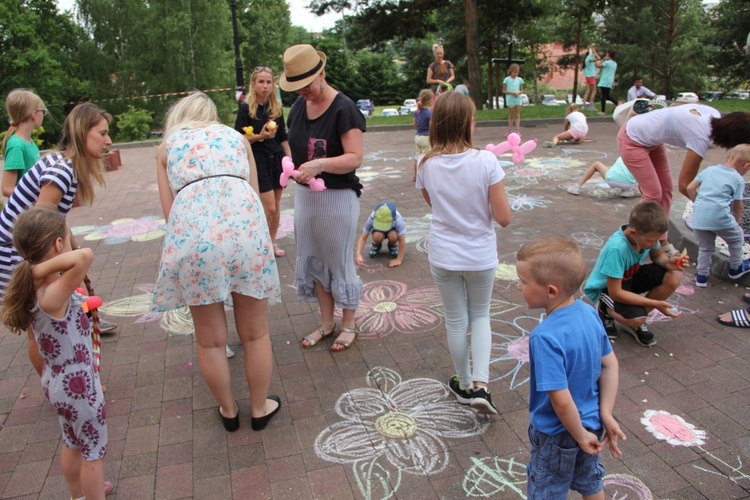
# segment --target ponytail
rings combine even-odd
[[[19,334],[28,329],[31,321],[31,310],[35,304],[35,290],[31,264],[28,260],[23,260],[16,266],[3,301],[2,316],[2,321],[12,333]]]

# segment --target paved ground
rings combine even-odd
[[[525,498],[528,411],[527,333],[539,322],[541,311],[528,311],[515,287],[514,253],[522,243],[538,236],[558,233],[575,236],[592,266],[604,241],[626,218],[636,199],[571,196],[558,186],[573,181],[593,159],[611,163],[616,155],[615,124],[595,123],[590,134],[597,142],[566,148],[534,150],[523,166],[507,167],[506,187],[515,211],[511,227],[497,230],[501,258],[492,306],[494,339],[491,389],[501,415],[490,419],[479,418],[455,403],[441,384],[453,375],[437,293],[429,273],[426,245],[429,209],[412,185],[413,132],[368,132],[365,138],[366,157],[360,173],[367,187],[362,197],[361,222],[379,200],[392,199],[407,219],[410,235],[404,265],[389,270],[386,257],[368,261],[360,271],[365,288],[358,320],[363,333],[353,349],[333,355],[326,344],[303,351],[298,341],[317,326],[315,309],[296,301],[292,283],[295,248],[291,222],[292,190],[284,194],[281,244],[288,252],[279,262],[284,302],[269,309],[275,361],[272,392],[280,394],[284,407],[264,432],[250,431],[248,389],[243,378],[243,355],[234,332],[230,343],[237,353],[231,364],[242,417],[241,431],[226,435],[216,414],[215,404],[199,373],[189,317],[179,313],[162,316],[147,313],[148,293],[155,280],[162,240],[152,147],[122,150],[123,168],[107,174],[107,187],[98,191],[94,209],[74,209],[69,218],[81,240],[97,252],[91,274],[98,294],[105,298],[108,315],[122,324],[119,334],[103,339],[102,376],[107,386],[109,448],[105,474],[116,486],[109,498],[386,498],[393,490],[397,498],[462,498],[468,496]],[[614,498],[746,498],[750,487],[750,423],[750,338],[745,330],[721,327],[714,318],[720,312],[741,306],[741,288],[716,280],[710,289],[694,290],[690,271],[674,300],[683,313],[679,319],[651,318],[658,345],[647,350],[625,333],[613,344],[622,368],[616,414],[628,436],[622,461],[605,456],[608,495]],[[0,338],[0,487],[2,498],[67,498],[60,463],[59,427],[27,360],[25,339],[3,333]],[[478,128],[476,143],[500,142],[501,129]],[[524,138],[551,139],[557,128],[524,128]],[[711,150],[708,165],[724,159],[722,151]],[[675,167],[685,154],[676,150],[669,153]]]

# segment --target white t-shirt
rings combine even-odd
[[[587,122],[586,116],[579,111],[574,111],[567,115],[566,119],[569,123],[569,129],[579,131],[585,134],[588,132],[589,128]]]
[[[696,104],[685,104],[679,106],[660,109],[634,116],[626,123],[626,132],[632,141],[647,147],[652,147],[664,144],[688,148],[703,158],[710,145],[711,119],[721,117],[720,112],[712,107]]]
[[[469,150],[459,154],[443,154],[430,158],[418,169],[416,187],[428,191],[432,206],[432,220],[429,237],[429,263],[442,269],[461,271],[479,271],[495,268],[498,264],[497,242],[489,200],[489,187],[503,180],[505,174],[494,155],[488,151]]]
[[[644,97],[651,98],[655,97],[655,94],[649,89],[644,86],[639,87],[637,90],[634,84],[627,92],[627,101],[631,101],[640,98]]]

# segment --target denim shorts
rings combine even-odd
[[[538,431],[530,424],[528,432],[531,445],[531,459],[527,467],[527,496],[529,500],[538,499],[550,500],[559,499],[564,500],[571,489],[585,496],[593,495],[603,490],[603,479],[605,471],[599,460],[599,455],[593,456],[583,451],[572,436],[567,431],[553,435],[548,435]],[[595,431],[591,431],[602,439],[604,430]]]

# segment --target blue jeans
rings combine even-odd
[[[489,363],[491,351],[491,334],[489,310],[495,275],[495,268],[479,271],[450,271],[430,265],[431,271],[444,305],[448,345],[454,367],[462,387],[471,387],[473,381],[488,383],[489,378]],[[469,344],[467,340],[467,330],[471,325],[471,361],[469,354]]]

